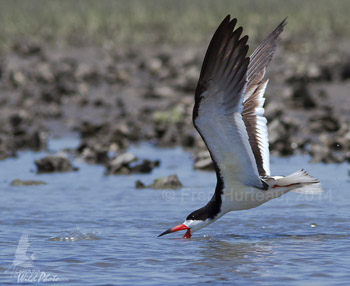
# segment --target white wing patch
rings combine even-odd
[[[204,138],[212,156],[219,168],[225,184],[241,184],[258,187],[262,187],[254,157],[248,141],[248,135],[240,112],[227,113],[223,104],[222,105],[224,95],[223,92],[210,92],[210,96],[206,97],[209,92],[204,92],[199,109],[199,115],[195,121],[195,124]]]

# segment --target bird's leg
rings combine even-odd
[[[182,237],[187,239],[191,238],[192,234],[191,236],[190,229],[187,229],[187,230],[184,236]]]

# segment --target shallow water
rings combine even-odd
[[[157,238],[158,234],[166,229],[182,222],[191,211],[204,205],[211,196],[215,185],[215,173],[193,171],[191,155],[179,148],[171,149],[157,149],[144,143],[129,150],[142,158],[161,159],[161,167],[156,169],[150,175],[104,176],[104,167],[75,162],[80,171],[61,174],[35,174],[34,159],[42,157],[45,153],[22,152],[17,159],[0,160],[1,220],[0,244],[1,248],[0,273],[0,285],[15,284],[21,281],[27,285],[180,285],[216,284],[239,285],[349,285],[350,277],[350,223],[350,181],[348,164],[309,164],[307,157],[295,157],[287,159],[271,158],[272,174],[285,175],[303,167],[322,182],[325,192],[317,197],[290,193],[251,210],[230,213],[212,225],[195,233],[190,240],[183,240],[180,232]],[[169,175],[176,172],[185,187],[177,191],[168,190],[134,189],[135,181],[139,178],[148,185],[154,178]],[[8,184],[15,178],[42,180],[48,184],[39,186],[13,187]],[[50,150],[57,151],[65,147],[73,147],[78,142],[72,138],[51,141]],[[23,261],[27,262],[26,268],[14,266]]]

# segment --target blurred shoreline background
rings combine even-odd
[[[72,132],[79,133],[81,143],[74,153],[91,163],[108,164],[113,159],[108,156],[110,151],[122,153],[134,142],[149,141],[161,146],[180,146],[190,149],[195,155],[195,166],[205,169],[211,167],[208,153],[202,152],[206,148],[192,125],[191,118],[194,91],[206,49],[215,29],[227,14],[238,18],[238,23],[249,36],[250,52],[287,16],[287,24],[279,42],[275,56],[268,68],[267,75],[270,80],[266,93],[266,115],[268,122],[271,154],[279,156],[309,155],[314,162],[350,162],[350,57],[349,52],[350,24],[349,20],[350,2],[338,0],[298,1],[267,1],[249,0],[245,1],[211,0],[173,1],[168,0],[90,1],[0,0],[0,158],[5,159],[16,155],[18,150],[29,149],[37,150],[46,149],[49,136],[65,136]]]
[[[283,1],[269,0],[265,1],[253,0],[242,1],[222,0],[217,1],[207,0],[181,0],[177,1],[165,0],[139,0],[120,1],[66,0],[60,1],[32,0],[28,1],[14,0],[1,0],[0,5],[0,40],[2,49],[8,47],[14,40],[23,39],[37,39],[44,40],[48,43],[62,42],[68,44],[100,44],[106,41],[123,45],[138,44],[157,44],[161,43],[174,44],[195,44],[208,41],[221,19],[228,14],[239,19],[239,25],[245,26],[245,31],[255,42],[261,42],[266,32],[266,27],[273,27],[287,17],[288,29],[284,34],[284,38],[292,38],[294,42],[307,41],[309,45],[316,44],[315,46],[334,41],[340,38],[348,39],[350,35],[350,25],[348,19],[348,13],[350,9],[350,2],[342,0],[329,1],[323,0],[297,1]]]

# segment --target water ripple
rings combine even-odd
[[[78,229],[77,230],[71,231],[62,231],[59,235],[50,237],[50,240],[53,241],[72,241],[91,240],[98,240],[100,239],[97,232],[86,232],[88,233],[82,232]]]

